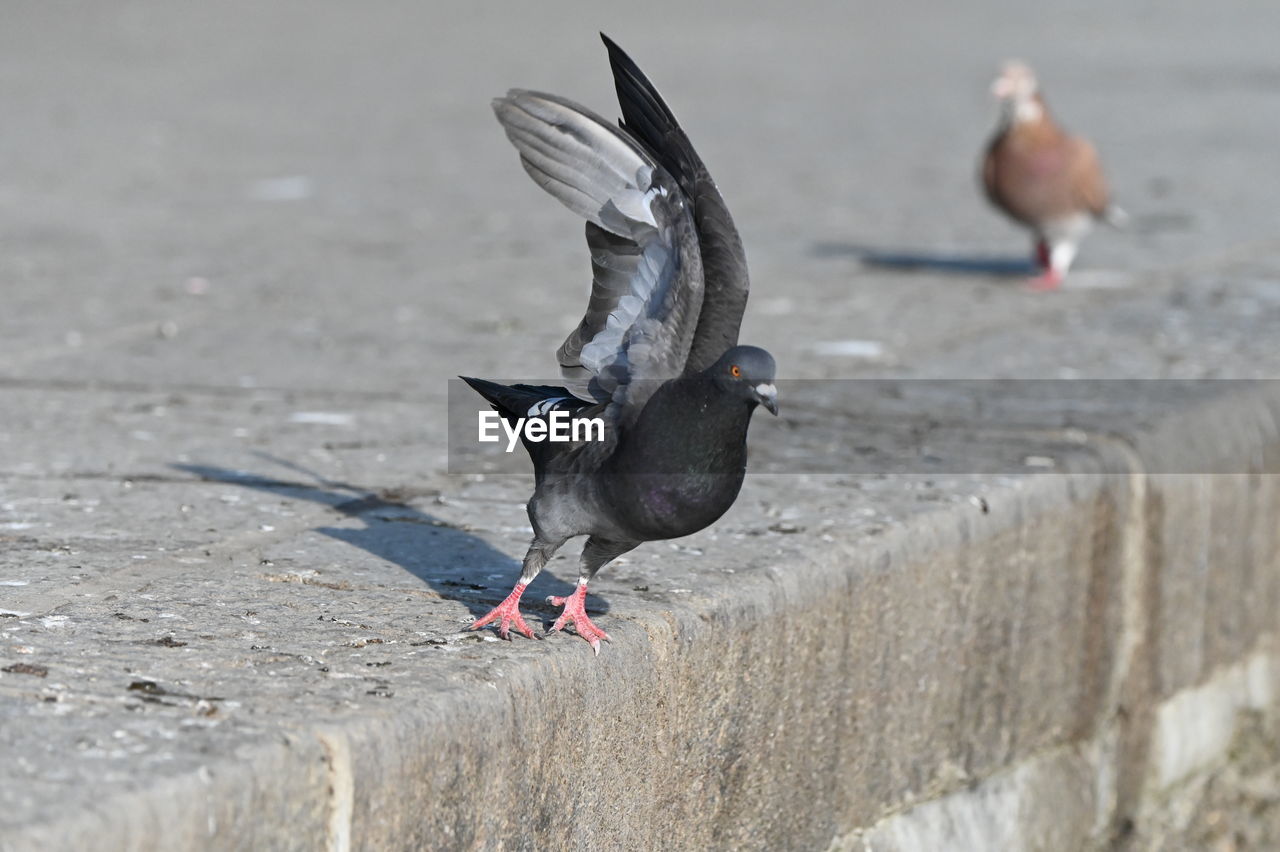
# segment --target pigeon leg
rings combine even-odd
[[[1045,291],[1058,289],[1065,278],[1067,272],[1077,252],[1077,247],[1074,242],[1067,240],[1060,240],[1052,243],[1049,247],[1043,273],[1029,282],[1030,289],[1038,291]],[[1045,246],[1043,240],[1040,245]]]
[[[1036,259],[1037,267],[1043,271],[1049,269],[1050,263],[1050,252],[1047,242],[1042,238],[1037,240],[1035,247]]]
[[[504,639],[510,639],[509,628],[514,624],[516,630],[528,638],[535,638],[531,629],[524,620],[519,610],[519,602],[522,595],[527,586],[525,582],[518,582],[506,599],[484,616],[472,623],[469,629],[476,630],[494,621],[498,621],[498,635]]]
[[[469,629],[475,630],[493,622],[498,621],[498,635],[504,639],[510,639],[509,628],[514,624],[516,630],[529,638],[535,638],[534,633],[521,616],[519,609],[519,601],[528,584],[537,576],[550,558],[564,542],[547,542],[535,537],[525,557],[521,577],[507,598],[483,617],[473,622]]]
[[[568,623],[572,623],[577,634],[589,643],[598,656],[600,650],[600,640],[611,641],[607,633],[594,625],[586,615],[585,602],[588,584],[601,567],[618,556],[635,548],[640,542],[621,542],[602,539],[591,536],[582,551],[580,574],[575,591],[567,597],[553,596],[546,598],[550,604],[565,607],[549,632],[558,632]]]
[[[1042,274],[1030,279],[1027,283],[1028,289],[1039,292],[1055,290],[1059,288],[1063,280],[1061,275],[1052,269],[1046,269]]]

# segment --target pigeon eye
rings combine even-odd
[[[730,369],[731,375],[735,378],[741,377],[742,373],[741,368],[737,365],[733,365]]]

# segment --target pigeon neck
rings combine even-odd
[[[1047,113],[1043,100],[1037,92],[1028,96],[1012,98],[1003,102],[1001,114],[1001,125],[1006,128],[1013,126],[1036,123],[1045,118]]]

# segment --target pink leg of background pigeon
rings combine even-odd
[[[1028,288],[1034,291],[1049,291],[1058,289],[1062,282],[1063,277],[1060,272],[1052,268],[1050,249],[1046,239],[1039,239],[1035,246],[1037,264],[1041,271],[1041,275],[1031,278],[1028,282]]]
[[[1062,283],[1063,277],[1057,270],[1048,269],[1040,275],[1029,280],[1028,283],[1028,288],[1033,291],[1050,291],[1058,289]]]
[[[519,601],[526,587],[526,583],[517,583],[506,599],[487,614],[473,623],[469,629],[476,630],[494,621],[499,621],[498,635],[504,639],[510,639],[509,626],[514,624],[516,630],[529,638],[535,638],[532,631],[523,619],[519,611]]]
[[[1050,256],[1048,244],[1044,239],[1039,239],[1035,246],[1037,267],[1042,271],[1048,270],[1050,263]]]
[[[585,610],[586,584],[580,582],[574,592],[569,597],[551,596],[546,599],[554,605],[565,607],[549,632],[556,632],[562,629],[567,623],[572,622],[577,634],[589,642],[596,654],[600,652],[600,640],[611,641],[607,633],[595,626],[587,616]]]

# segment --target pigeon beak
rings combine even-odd
[[[777,416],[779,411],[777,403],[777,391],[776,386],[771,383],[763,383],[755,386],[754,390],[758,401],[772,414]]]

